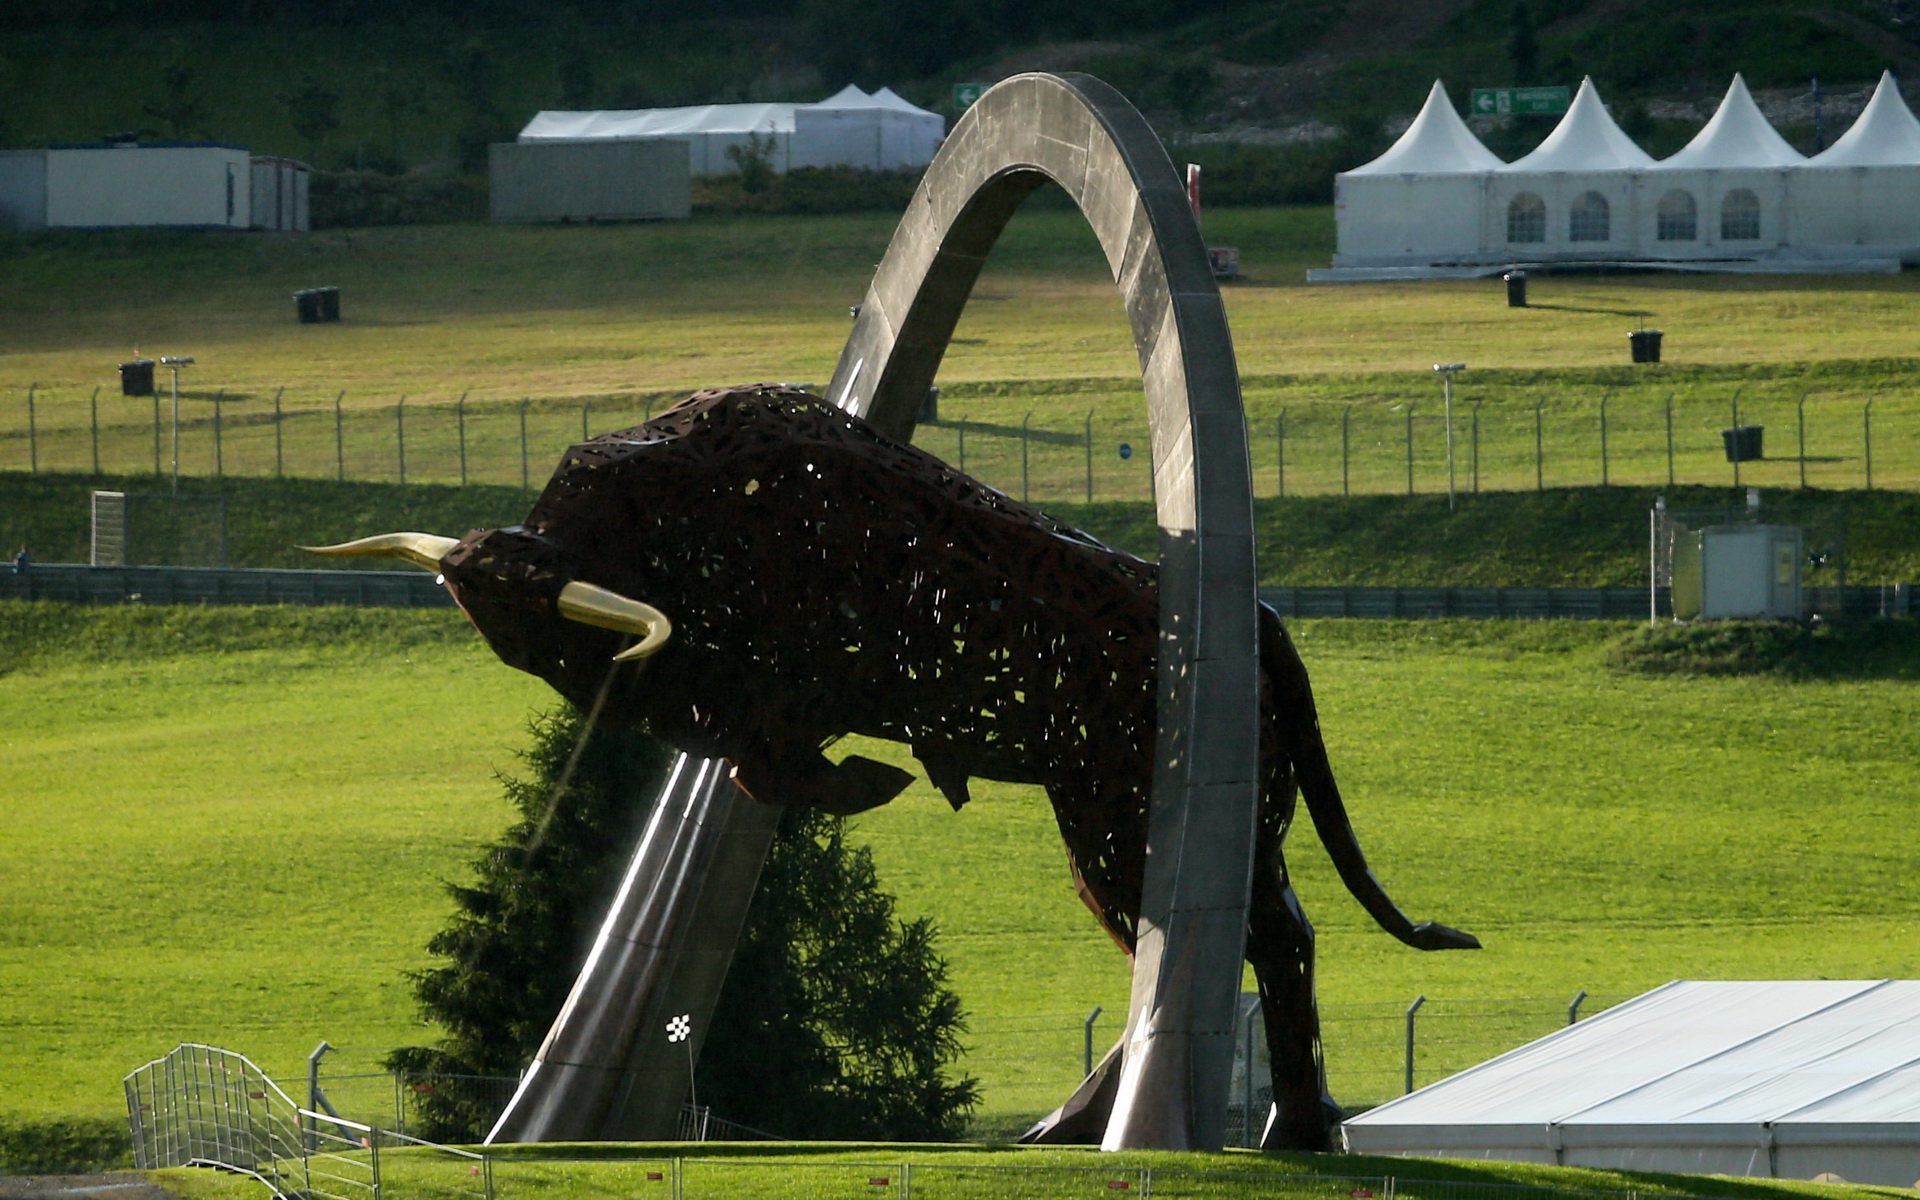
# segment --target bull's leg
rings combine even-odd
[[[1263,863],[1257,871],[1250,905],[1247,956],[1257,978],[1271,1063],[1272,1105],[1261,1144],[1263,1150],[1323,1151],[1331,1148],[1341,1112],[1327,1093],[1318,1027],[1313,978],[1314,933],[1285,875],[1283,864]]]

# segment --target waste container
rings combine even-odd
[[[1657,363],[1661,361],[1661,347],[1663,330],[1637,330],[1629,333],[1631,360],[1635,363]]]
[[[1515,270],[1506,273],[1503,277],[1506,285],[1508,307],[1527,307],[1527,277],[1525,271]]]
[[[294,293],[298,318],[301,323],[316,323],[337,321],[339,317],[339,289],[335,287],[318,287],[298,291]]]
[[[154,360],[139,358],[119,365],[122,394],[126,396],[150,396],[154,394]]]
[[[1727,462],[1732,463],[1763,459],[1763,425],[1742,425],[1722,431]]]

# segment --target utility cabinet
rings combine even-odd
[[[1801,528],[1783,525],[1743,524],[1713,526],[1679,532],[1672,547],[1672,605],[1675,618],[1796,618],[1800,615],[1804,536]]]

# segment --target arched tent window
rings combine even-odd
[[[1667,192],[1658,203],[1656,218],[1656,238],[1661,241],[1692,241],[1697,239],[1697,203],[1691,194],[1683,190],[1676,189]]]
[[[1569,242],[1604,242],[1610,239],[1610,207],[1605,197],[1597,191],[1588,191],[1579,196],[1573,203],[1569,211]]]
[[[1754,192],[1743,187],[1729,192],[1722,200],[1720,219],[1720,236],[1722,240],[1756,240],[1760,238],[1760,203]]]
[[[1544,243],[1546,231],[1546,210],[1544,202],[1538,195],[1530,192],[1521,192],[1510,201],[1507,212],[1507,242],[1512,243]]]

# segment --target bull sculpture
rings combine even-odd
[[[760,801],[850,815],[887,803],[912,779],[903,770],[854,755],[831,763],[823,751],[848,732],[904,743],[952,807],[965,805],[972,777],[1041,786],[1048,792],[1080,896],[1122,949],[1132,952],[1140,909],[1156,720],[1157,568],[1063,525],[799,390],[762,385],[701,392],[650,422],[572,447],[522,525],[451,538],[406,532],[321,548],[321,554],[397,556],[440,572],[447,587],[503,661],[540,677],[604,726],[640,726],[687,754],[730,760],[741,788]],[[1324,1148],[1338,1111],[1326,1096],[1312,986],[1313,934],[1291,888],[1281,848],[1299,791],[1344,883],[1380,926],[1417,949],[1476,948],[1472,935],[1404,917],[1366,866],[1329,766],[1305,669],[1277,614],[1260,607],[1262,797],[1245,952],[1258,980],[1273,1071],[1268,1148]],[[1074,1102],[1035,1132],[1041,1140],[1099,1140],[1099,1072]]]

